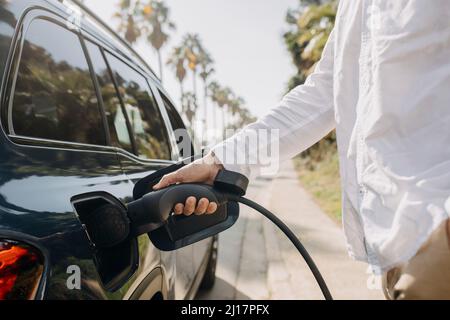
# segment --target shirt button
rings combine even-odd
[[[364,195],[366,192],[367,191],[364,185],[360,184],[359,187],[359,193],[362,195]]]

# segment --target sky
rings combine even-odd
[[[285,22],[285,16],[288,8],[295,8],[299,0],[165,0],[171,11],[170,15],[177,27],[169,42],[163,50],[163,59],[166,61],[172,47],[180,43],[184,33],[198,33],[205,47],[211,54],[215,62],[216,75],[212,76],[225,86],[230,86],[236,93],[244,98],[252,114],[258,117],[262,116],[278,103],[286,91],[288,79],[295,74],[295,69],[283,41],[282,35],[288,28]],[[117,0],[88,0],[84,2],[92,9],[105,21],[111,24],[115,30],[119,21],[111,18],[116,8]],[[171,68],[165,67],[164,86],[175,101],[179,102],[180,88]],[[136,49],[149,63],[158,74],[158,67],[155,53],[149,45],[142,42],[136,45]],[[192,80],[188,78],[185,82],[185,90],[190,90],[192,86]]]

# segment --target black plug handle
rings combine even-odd
[[[133,235],[138,235],[150,232],[162,226],[169,218],[176,204],[181,203],[185,203],[186,199],[193,196],[198,200],[202,198],[206,198],[211,202],[215,202],[220,206],[226,202],[225,196],[215,190],[212,186],[203,184],[180,184],[178,185],[173,185],[167,188],[150,193],[135,201],[128,204],[128,216],[131,222]]]
[[[249,183],[248,178],[243,175],[239,173],[226,170],[220,170],[218,174],[215,179],[214,184],[215,189],[225,193],[240,196],[245,196]]]

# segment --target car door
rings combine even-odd
[[[105,56],[115,81],[116,90],[120,93],[120,98],[123,111],[121,115],[109,116],[108,122],[110,127],[114,127],[117,122],[126,123],[128,131],[117,132],[111,140],[119,145],[126,143],[129,147],[128,152],[119,153],[119,159],[123,170],[133,184],[156,170],[163,168],[173,163],[175,159],[178,160],[178,155],[174,154],[170,133],[163,115],[155,99],[146,77],[136,68],[110,52],[105,51]],[[175,253],[162,253],[162,266],[166,268],[166,274],[175,276],[175,293],[174,298],[181,299],[185,297],[193,280],[195,272],[193,261],[193,247],[190,246],[179,250]]]
[[[123,298],[138,277],[142,268],[138,269],[137,242],[130,242],[102,253],[91,245],[73,202],[74,197],[98,191],[105,192],[124,202],[129,201],[129,191],[132,187],[127,177],[122,172],[116,150],[110,146],[97,85],[91,75],[91,67],[79,32],[67,29],[64,19],[43,10],[30,10],[23,20],[23,30],[27,31],[18,35],[14,57],[7,85],[8,90],[2,105],[2,125],[6,134],[1,136],[0,166],[0,233],[30,237],[45,249],[48,259],[46,263],[48,271],[42,281],[46,282],[45,299],[92,299]],[[66,283],[69,269],[74,267],[80,269],[81,289],[71,290]],[[114,289],[108,290],[109,285],[113,282]]]
[[[130,131],[130,125],[127,120],[126,110],[123,106],[123,101],[119,89],[116,84],[115,78],[109,66],[105,50],[99,45],[87,34],[83,34],[85,48],[91,62],[95,80],[96,81],[104,113],[104,119],[108,137],[109,144],[117,150],[117,158],[122,172],[128,184],[124,192],[124,203],[132,201],[133,197],[134,180],[127,173],[127,162],[123,160],[134,152],[135,140]],[[139,244],[139,267],[135,276],[137,280],[133,283],[129,284],[130,289],[126,297],[140,298],[136,293],[142,291],[146,294],[142,298],[147,298],[148,290],[143,290],[140,286],[145,285],[145,277],[149,276],[154,269],[161,267],[161,259],[160,252],[152,246],[147,235],[143,235],[138,238]],[[151,166],[148,170],[155,170],[160,168],[162,164],[156,164]]]
[[[175,134],[175,138],[177,143],[177,149],[182,159],[188,158],[192,155],[198,155],[194,152],[196,151],[189,133],[182,120],[169,98],[160,89],[156,92],[159,95],[158,99],[163,106],[167,115],[172,130]],[[193,264],[194,272],[197,276],[203,262],[205,262],[212,244],[212,239],[206,239],[192,245],[193,253],[192,251],[193,256],[192,260]]]

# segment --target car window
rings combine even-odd
[[[12,122],[11,132],[18,135],[40,138],[89,144],[106,145],[105,134],[95,89],[86,58],[79,39],[78,35],[54,23],[40,19],[32,22],[26,35],[14,93],[11,118]]]
[[[114,146],[122,148],[130,152],[133,152],[132,145],[123,110],[116,90],[112,78],[101,51],[99,47],[89,41],[85,41],[87,50],[88,50],[99,85],[102,96],[104,108],[110,132],[111,144]]]
[[[183,159],[190,157],[194,154],[194,149],[191,138],[178,112],[169,100],[160,90],[160,94],[163,100],[165,108],[171,124],[172,128],[174,131],[177,144],[177,148],[179,152],[180,157]]]
[[[183,129],[187,129],[186,128],[179,114],[175,108],[162,92],[160,92],[160,94],[163,100],[165,108],[167,112],[173,130]]]
[[[149,86],[145,77],[111,54],[106,53],[106,55],[123,99],[124,105],[135,139],[138,156],[147,159],[152,159],[171,160],[170,148],[170,144],[164,122],[161,114],[152,96],[150,96]],[[122,121],[120,118],[114,121]]]

